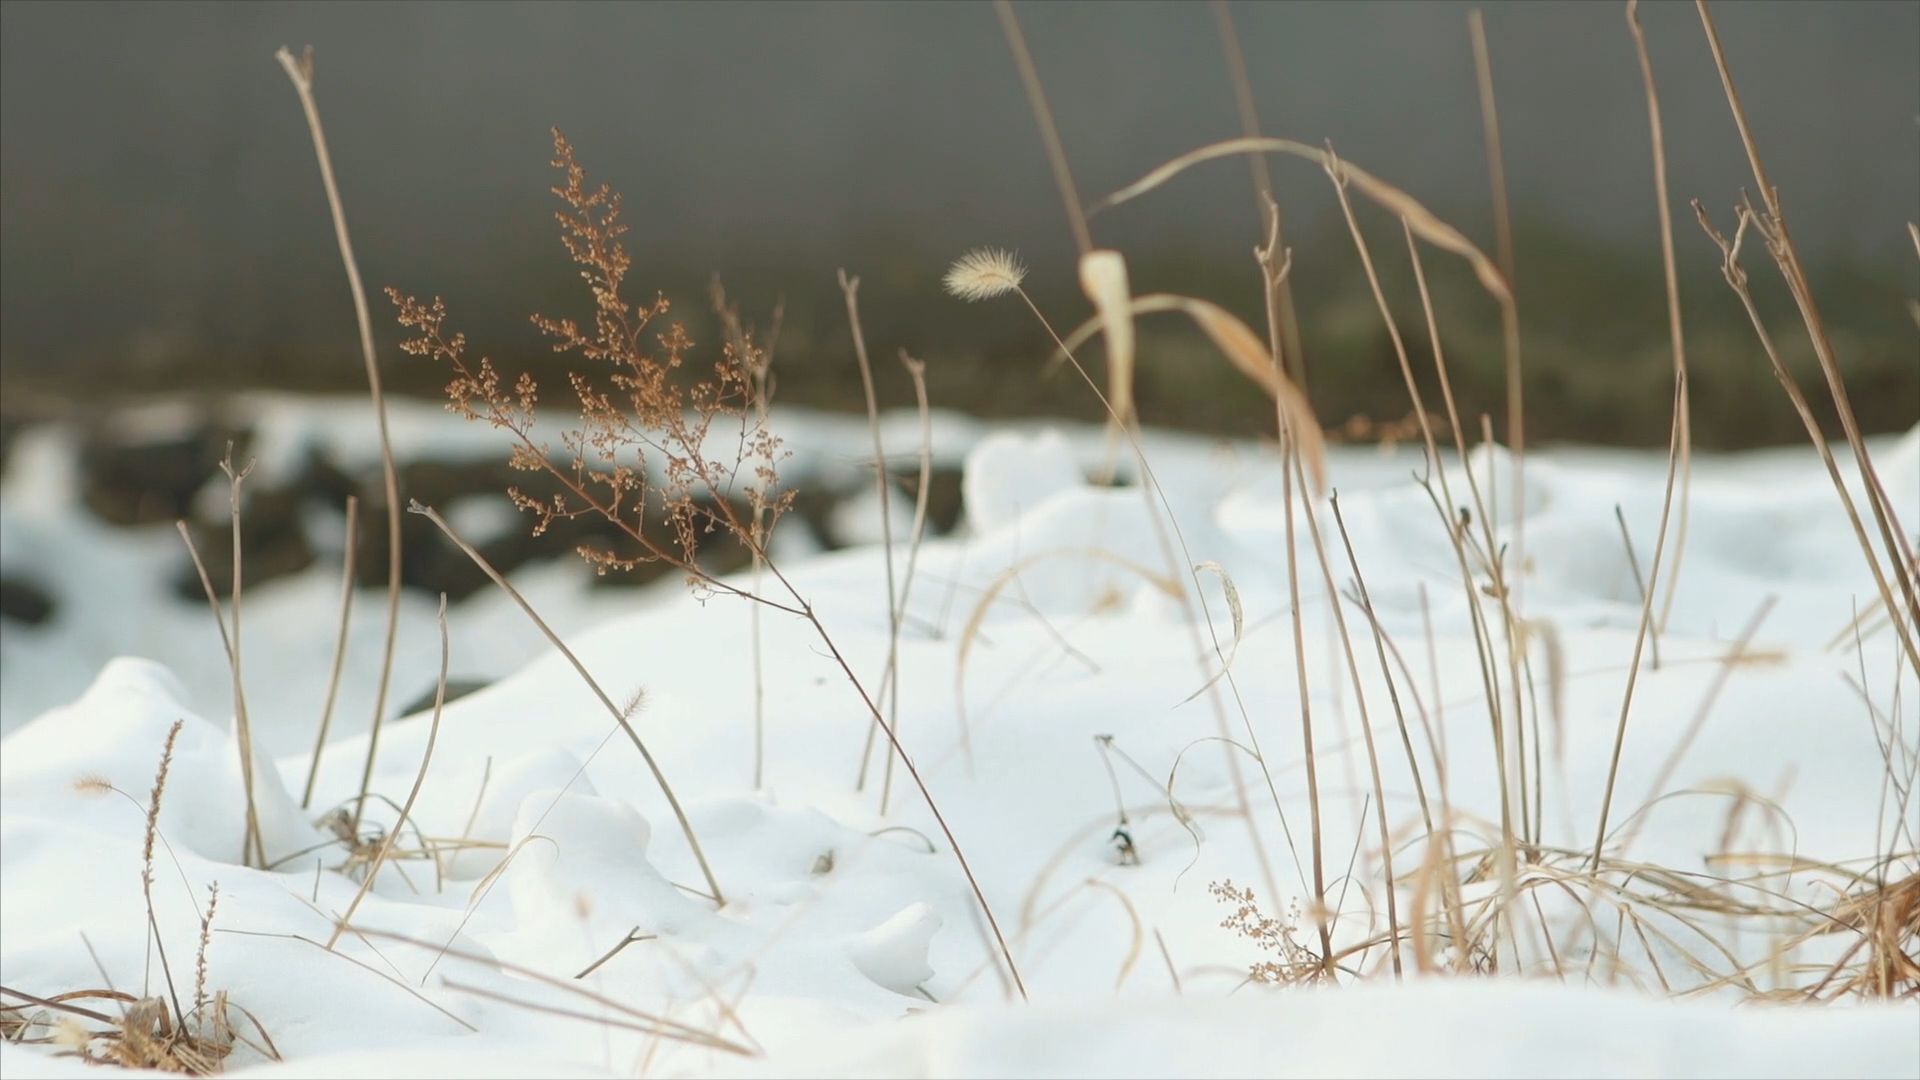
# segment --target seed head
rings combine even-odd
[[[952,264],[944,278],[945,289],[952,295],[967,302],[975,302],[999,296],[1018,288],[1024,279],[1027,270],[1014,253],[998,248],[979,248],[968,253]]]

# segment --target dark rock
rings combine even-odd
[[[314,562],[315,555],[306,535],[299,496],[286,488],[249,491],[243,486],[240,522],[244,589],[303,571]],[[224,516],[217,519],[195,518],[188,527],[217,596],[231,595],[233,546],[231,518]],[[189,557],[175,579],[175,592],[185,598],[203,598],[205,590]]]
[[[449,703],[491,686],[491,681],[472,679],[450,679],[447,684],[444,703]],[[401,717],[431,712],[437,691],[436,686],[427,689],[424,693],[407,704],[395,715]]]
[[[0,412],[0,475],[4,472],[11,448],[16,437],[26,425],[24,419],[5,412]]]
[[[957,467],[935,467],[930,470],[927,506],[927,535],[942,536],[949,534],[957,527],[964,510],[962,487],[963,470]],[[898,485],[908,499],[917,498],[918,470],[917,465],[912,471],[897,475]]]
[[[112,525],[133,526],[163,523],[190,517],[197,494],[216,473],[231,441],[236,461],[244,461],[248,433],[208,424],[176,437],[125,438],[100,425],[85,437],[79,456],[82,501],[95,516]]]
[[[35,585],[19,578],[0,578],[0,617],[28,625],[39,625],[51,617],[55,608],[54,600],[48,593]]]

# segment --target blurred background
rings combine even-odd
[[[615,529],[582,517],[535,538],[500,493],[527,477],[506,467],[497,433],[441,411],[442,367],[403,355],[382,286],[447,298],[454,322],[509,373],[530,368],[559,399],[564,375],[527,315],[581,316],[590,304],[555,233],[550,127],[566,131],[592,175],[625,192],[635,299],[661,291],[707,349],[719,338],[707,293],[714,274],[763,331],[780,306],[775,426],[794,455],[781,469],[802,499],[776,539],[782,558],[878,541],[880,516],[860,381],[834,271],[855,273],[883,406],[896,518],[918,495],[919,420],[896,350],[924,358],[936,417],[928,498],[931,534],[966,535],[961,463],[986,429],[1061,423],[1099,458],[1099,406],[1070,373],[1047,363],[1051,342],[1017,301],[964,305],[939,287],[948,263],[977,245],[1015,248],[1032,268],[1027,288],[1062,332],[1086,318],[1071,236],[1008,45],[988,4],[3,3],[0,7],[0,632],[0,731],[70,698],[115,654],[159,659],[202,701],[224,701],[232,681],[176,521],[184,523],[217,594],[234,581],[232,503],[220,459],[257,463],[240,501],[251,675],[286,709],[327,695],[321,663],[350,552],[357,590],[340,708],[347,733],[372,715],[386,581],[386,500],[353,312],[302,111],[273,51],[315,47],[318,92],[389,388],[401,496],[436,506],[566,634],[680,588],[658,565],[596,578],[571,553],[577,543],[623,546]],[[1622,3],[1527,3],[1484,6],[1514,225],[1529,442],[1664,447],[1670,430],[1671,362],[1644,88]],[[1920,215],[1920,4],[1723,2],[1717,19],[1763,155],[1783,195],[1865,429],[1901,433],[1920,420],[1919,267],[1905,228]],[[1336,150],[1414,195],[1492,252],[1496,230],[1466,4],[1232,4],[1263,131]],[[1214,4],[1017,4],[1082,194],[1090,202],[1181,153],[1242,131]],[[1654,3],[1642,13],[1663,102],[1698,447],[1780,446],[1805,460],[1804,435],[1685,200],[1702,198],[1725,228],[1750,172],[1692,5]],[[1275,159],[1312,402],[1335,439],[1389,442],[1409,415],[1398,363],[1327,179],[1315,165]],[[1247,161],[1221,159],[1092,221],[1096,242],[1126,252],[1135,289],[1201,295],[1265,325],[1253,248],[1263,225]],[[457,604],[453,693],[488,683],[545,646],[469,559],[420,516],[402,514],[400,673],[390,708],[416,708],[433,693],[435,596]],[[1274,428],[1271,406],[1182,321],[1142,320],[1137,394],[1143,419],[1223,469]],[[1457,258],[1425,259],[1463,415],[1505,416],[1499,315]],[[1364,203],[1357,211],[1419,372],[1433,369],[1398,223]],[[1760,250],[1747,255],[1759,304],[1825,421],[1831,411],[1793,304]],[[738,550],[709,545],[710,571],[738,569]]]
[[[578,314],[587,303],[553,231],[548,127],[564,129],[591,172],[626,193],[636,292],[673,296],[697,340],[714,340],[705,290],[717,272],[754,322],[784,300],[779,396],[786,402],[858,410],[861,399],[834,270],[859,274],[869,338],[881,358],[904,346],[929,361],[934,404],[986,415],[1097,415],[1085,392],[1044,367],[1047,341],[1018,309],[953,302],[937,285],[948,261],[977,244],[1015,247],[1032,267],[1031,289],[1058,324],[1082,320],[1070,235],[994,11],[987,4],[9,3],[0,8],[0,386],[10,417],[152,392],[270,387],[351,393],[364,386],[352,314],[304,122],[273,49],[315,46],[319,96],[391,386],[431,397],[444,375],[401,355],[381,286],[446,296],[457,322],[508,369],[548,362],[527,313]],[[1515,228],[1532,440],[1664,445],[1671,375],[1642,78],[1619,3],[1484,4]],[[1913,299],[1920,276],[1905,226],[1920,210],[1920,4],[1723,3],[1717,18],[1763,154],[1782,192],[1869,429],[1905,429],[1920,413]],[[1465,3],[1232,4],[1264,132],[1319,143],[1403,187],[1492,250],[1493,218]],[[1240,132],[1215,11],[1201,3],[1031,3],[1018,6],[1081,190],[1091,199],[1181,152]],[[1796,440],[1800,432],[1685,200],[1701,197],[1725,224],[1749,172],[1692,5],[1657,3],[1642,11],[1663,100],[1700,444],[1731,447]],[[1313,165],[1275,159],[1315,402],[1330,429],[1357,415],[1384,424],[1408,413],[1395,362],[1326,180]],[[1244,161],[1225,159],[1094,221],[1096,241],[1127,252],[1137,291],[1172,290],[1216,298],[1260,326],[1254,190]],[[1272,414],[1180,324],[1146,327],[1140,399],[1147,423],[1256,434]],[[1470,411],[1500,412],[1497,314],[1450,258],[1431,258],[1445,339]],[[1396,227],[1381,213],[1363,212],[1387,283],[1417,349],[1424,337]],[[1790,303],[1758,251],[1749,261],[1760,297],[1798,362],[1809,358]],[[885,363],[882,397],[910,405],[908,384]]]

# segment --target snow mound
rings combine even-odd
[[[848,946],[848,955],[860,972],[881,986],[900,994],[909,995],[935,975],[928,956],[931,941],[942,925],[941,917],[926,903],[916,903],[901,910],[879,925],[852,940]]]
[[[967,520],[976,532],[988,532],[1007,526],[1054,495],[1084,486],[1085,478],[1069,442],[1059,432],[1050,430],[1035,434],[997,433],[986,437],[967,455],[962,487]]]

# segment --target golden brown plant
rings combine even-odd
[[[1230,879],[1209,884],[1209,893],[1231,910],[1222,920],[1220,926],[1254,942],[1262,950],[1276,955],[1278,959],[1256,961],[1248,967],[1249,977],[1255,983],[1282,985],[1310,981],[1326,972],[1321,958],[1296,940],[1295,933],[1299,927],[1300,911],[1291,907],[1284,918],[1269,916],[1260,910],[1252,887],[1237,888]]]
[[[754,407],[763,356],[748,333],[723,344],[722,356],[704,377],[689,374],[688,356],[694,344],[681,322],[664,323],[672,307],[663,295],[641,304],[628,301],[621,292],[632,260],[621,239],[626,232],[620,197],[604,183],[590,188],[570,143],[556,129],[554,165],[565,178],[552,192],[566,205],[555,214],[566,247],[591,291],[595,307],[589,322],[535,314],[531,321],[550,339],[554,352],[575,354],[594,366],[568,376],[580,421],[548,441],[536,433],[541,389],[524,371],[508,385],[490,358],[468,359],[464,334],[446,333],[446,307],[439,298],[428,304],[389,288],[401,325],[417,332],[402,350],[448,364],[456,375],[446,388],[450,411],[506,431],[515,440],[508,463],[517,470],[544,474],[556,490],[539,495],[517,486],[507,492],[515,506],[534,516],[533,533],[540,536],[557,521],[592,515],[607,520],[633,541],[625,551],[582,544],[577,551],[602,574],[662,561],[683,571],[692,583],[721,592],[742,593],[699,568],[698,551],[703,538],[719,532],[764,557],[766,537],[795,494],[779,490],[777,467],[785,452]],[[712,442],[737,424],[728,461],[714,456]],[[649,509],[661,514],[664,535],[648,526]]]
[[[554,490],[538,496],[516,487],[507,493],[517,507],[534,515],[536,536],[556,521],[594,515],[615,527],[628,543],[622,551],[583,545],[576,550],[601,574],[657,561],[681,570],[697,590],[745,599],[805,620],[891,745],[943,831],[1023,999],[1026,989],[993,912],[944,816],[882,711],[807,600],[768,554],[768,537],[795,495],[779,488],[778,464],[785,452],[761,416],[764,359],[742,334],[701,377],[688,364],[694,343],[680,323],[655,327],[672,309],[663,295],[637,305],[622,295],[632,260],[624,244],[621,197],[605,183],[590,187],[569,141],[555,129],[553,163],[564,181],[551,189],[564,205],[556,213],[565,245],[595,301],[591,322],[537,315],[532,319],[558,352],[575,354],[600,370],[570,373],[569,384],[579,407],[579,424],[559,430],[557,446],[536,429],[540,387],[524,372],[508,383],[489,358],[469,360],[465,335],[446,329],[447,309],[439,297],[428,303],[389,287],[401,325],[417,333],[402,345],[404,352],[445,362],[455,373],[447,388],[450,412],[500,428],[511,437],[510,467],[546,477]],[[697,558],[702,540],[715,534],[743,546],[777,583],[782,600],[730,583],[703,569]],[[664,533],[648,525],[652,511],[665,519]],[[719,457],[709,443],[733,442]],[[697,854],[699,846],[689,827],[682,827]],[[444,529],[431,508],[419,508]]]

